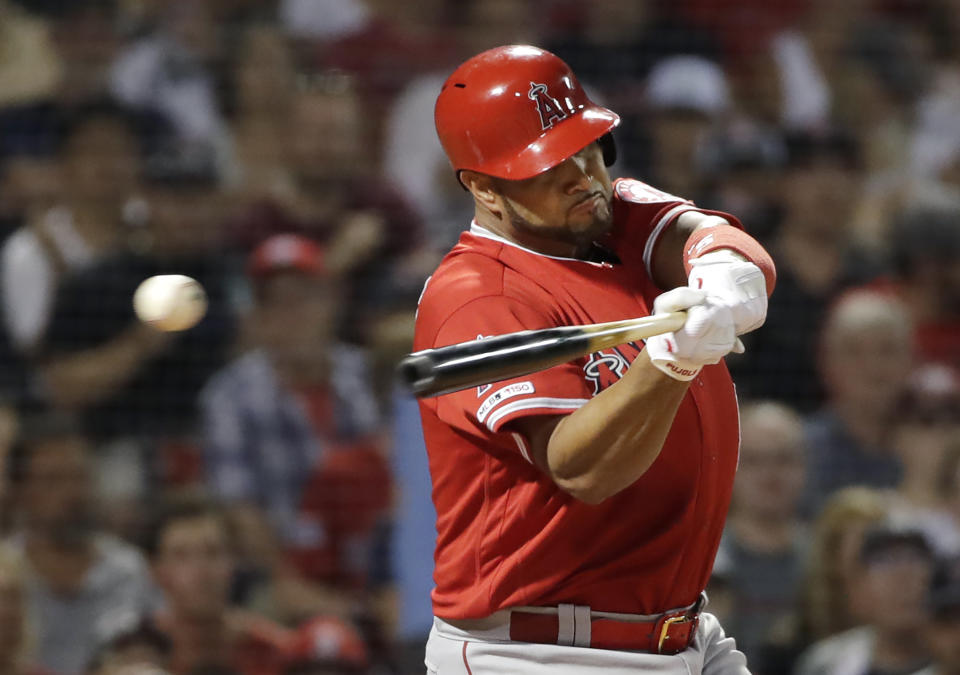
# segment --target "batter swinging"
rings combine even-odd
[[[513,331],[615,320],[685,309],[689,317],[682,330],[602,352],[539,373],[420,401],[438,516],[434,603],[436,619],[426,650],[427,673],[456,675],[637,672],[735,674],[748,673],[744,658],[711,614],[703,612],[703,595],[726,516],[738,454],[737,401],[723,356],[741,347],[737,336],[762,325],[775,279],[774,262],[733,216],[701,210],[690,202],[629,178],[612,183],[607,171],[615,150],[610,133],[620,120],[615,113],[590,101],[567,65],[551,53],[529,46],[507,46],[484,52],[462,64],[445,83],[434,110],[438,134],[459,179],[475,200],[475,219],[428,282],[419,306],[414,349],[420,350]]]

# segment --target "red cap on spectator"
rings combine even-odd
[[[282,271],[299,271],[312,276],[325,276],[323,249],[312,240],[297,234],[281,234],[269,237],[255,248],[248,260],[248,274],[253,277],[264,277]]]
[[[351,626],[338,618],[325,616],[311,619],[298,628],[284,651],[284,661],[288,667],[304,664],[315,664],[345,666],[360,670],[367,667],[368,663],[367,649],[359,633]]]

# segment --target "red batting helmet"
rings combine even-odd
[[[455,171],[470,170],[506,179],[521,180],[542,173],[567,159],[592,142],[606,136],[620,121],[617,114],[592,102],[587,96],[569,66],[554,54],[532,46],[512,45],[488,50],[466,61],[444,83],[436,103],[435,118],[438,136]],[[606,143],[604,151],[609,164],[612,160],[612,143]]]

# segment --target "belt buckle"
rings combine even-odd
[[[657,645],[657,652],[662,654],[662,648],[664,643],[668,637],[668,632],[671,625],[676,623],[680,623],[688,620],[687,614],[682,614],[676,616],[668,617],[663,621]]]

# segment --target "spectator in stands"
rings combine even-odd
[[[32,648],[27,604],[27,575],[20,557],[0,547],[0,672],[11,675],[44,675],[45,671],[32,666],[35,655]]]
[[[366,648],[359,633],[349,625],[337,619],[326,617],[320,617],[304,623],[296,632],[285,648],[282,675],[364,675],[369,672],[369,659]]]
[[[322,36],[310,45],[307,55],[311,66],[321,69],[334,69],[355,76],[364,107],[370,111],[370,147],[379,148],[382,143],[380,112],[386,109],[395,95],[414,77],[428,70],[448,63],[452,50],[452,33],[443,20],[445,13],[441,2],[430,0],[401,6],[388,0],[338,0],[332,3],[327,0],[287,0],[282,7],[310,8],[301,26],[321,24],[325,31],[336,24],[328,19],[332,8],[352,5],[359,11],[350,13],[348,22],[341,24],[340,34]],[[486,0],[485,5],[524,4],[522,0]]]
[[[138,616],[133,618],[132,624],[119,627],[98,649],[87,669],[88,675],[155,675],[159,672],[164,672],[169,668],[172,645],[168,636],[154,626],[149,619]]]
[[[263,617],[232,607],[229,598],[234,566],[233,542],[226,517],[215,505],[200,500],[187,499],[170,504],[159,513],[145,540],[156,581],[163,593],[163,607],[153,619],[157,628],[167,635],[172,645],[170,659],[171,671],[177,675],[187,675],[201,668],[228,667],[243,675],[273,675],[279,666],[283,647],[289,636],[285,629]]]
[[[206,164],[153,156],[145,169],[146,209],[140,201],[134,210],[141,217],[116,234],[110,249],[89,264],[64,276],[51,308],[49,325],[39,358],[48,395],[58,404],[79,412],[88,431],[103,440],[128,439],[138,442],[185,433],[194,421],[196,395],[210,374],[224,361],[226,347],[233,338],[233,311],[227,299],[225,262],[217,247],[219,233],[215,177]],[[176,334],[159,332],[137,320],[130,301],[139,283],[150,275],[179,272],[196,278],[206,290],[209,306],[202,321],[189,330]]]
[[[814,411],[823,402],[823,392],[816,373],[817,340],[828,305],[845,288],[870,278],[875,272],[849,248],[847,226],[858,197],[858,149],[851,137],[836,131],[795,135],[787,139],[787,162],[780,184],[779,200],[783,209],[782,219],[772,240],[772,253],[778,264],[777,300],[771,304],[765,325],[744,338],[750,356],[736,363],[735,376],[741,391],[752,398],[772,398],[787,403],[803,413]]]
[[[771,647],[778,649],[783,663],[790,664],[799,650],[814,641],[822,639],[853,627],[860,622],[850,604],[851,588],[859,569],[857,561],[865,531],[888,517],[889,503],[884,494],[878,491],[861,487],[851,487],[839,491],[829,499],[815,521],[806,562],[797,617],[792,627],[771,638]],[[769,672],[783,672],[772,667]]]
[[[292,198],[295,192],[294,177],[288,162],[290,150],[283,141],[296,86],[296,73],[293,53],[279,28],[266,24],[256,24],[244,31],[231,71],[236,100],[236,114],[232,124],[236,151],[236,166],[231,177],[231,187],[245,203],[274,199],[282,202]]]
[[[950,468],[953,461],[950,453],[960,451],[960,376],[950,367],[939,364],[925,364],[912,372],[907,382],[907,388],[898,406],[893,435],[893,444],[903,467],[903,477],[896,489],[902,503],[898,503],[898,510],[907,512],[927,534],[929,541],[940,556],[960,555],[960,521],[952,509],[952,502],[956,497],[957,468]]]
[[[960,675],[960,559],[942,560],[934,576],[929,590],[928,601],[932,617],[928,630],[928,639],[934,663],[928,668],[920,671],[915,675]]]
[[[57,17],[52,19],[54,42],[62,60],[64,74],[57,92],[57,99],[60,104],[69,107],[79,105],[86,101],[107,98],[110,93],[110,68],[119,55],[124,35],[118,29],[117,4],[109,2],[93,2],[65,3],[59,0],[49,0],[50,4],[55,6]]]
[[[119,615],[146,612],[152,595],[148,569],[142,556],[136,549],[100,531],[95,514],[91,462],[91,449],[87,441],[69,421],[56,417],[44,417],[26,424],[19,443],[15,446],[8,467],[17,509],[19,528],[8,541],[11,548],[23,556],[29,573],[27,591],[31,617],[37,622],[37,657],[42,665],[60,675],[75,675],[83,670],[102,636]]]
[[[805,600],[811,636],[817,640],[837,633],[856,625],[858,619],[850,606],[851,588],[857,574],[857,559],[866,531],[888,519],[890,509],[889,501],[883,492],[864,487],[849,487],[836,492],[826,503],[814,523],[813,539],[811,543],[806,573]]]
[[[400,310],[410,317],[428,271],[417,264],[420,241],[420,225],[404,199],[379,177],[376,159],[368,150],[371,112],[363,107],[354,79],[338,70],[300,77],[282,142],[288,143],[295,188],[292,194],[253,204],[234,225],[235,243],[248,250],[272,234],[297,232],[325,244],[329,268],[342,277],[345,302],[341,335],[350,342],[367,343],[377,318]]]
[[[139,240],[131,235],[132,194],[140,187],[141,133],[146,131],[139,120],[108,104],[94,103],[69,113],[64,148],[64,206],[48,211],[40,221],[25,226],[9,238],[2,253],[4,317],[13,346],[36,366],[34,387],[52,404],[82,412],[87,430],[101,437],[172,430],[173,422],[181,420],[202,380],[216,367],[216,356],[227,338],[217,270],[198,269],[183,259],[156,261],[131,252],[130,244],[143,244],[143,232],[152,232],[160,242],[180,243],[172,228],[160,232],[159,219],[137,232]],[[199,326],[175,340],[137,321],[132,313],[130,298],[140,280],[170,268],[199,277],[212,300],[210,314]],[[189,352],[202,348],[214,359],[199,364]],[[191,232],[203,233],[213,229],[204,224]]]
[[[853,34],[847,57],[838,69],[838,101],[845,109],[839,112],[846,124],[856,134],[863,149],[863,194],[849,224],[851,241],[859,250],[887,258],[892,254],[891,225],[906,204],[950,203],[954,196],[950,187],[938,181],[921,179],[909,173],[911,135],[916,124],[916,97],[928,85],[927,61],[933,51],[928,31],[915,29],[924,19],[917,19],[939,3],[930,3],[905,14],[897,23],[887,20],[860,26]]]
[[[704,193],[703,156],[709,135],[718,128],[719,122],[731,111],[732,103],[728,82],[723,70],[718,64],[699,56],[683,55],[669,57],[655,64],[648,74],[644,95],[649,117],[646,123],[649,128],[651,145],[649,165],[643,171],[644,180],[661,187],[669,193],[691,195],[697,200]]]
[[[122,140],[130,118],[114,107],[100,106],[88,109],[72,136],[89,137],[71,172],[83,174],[74,190],[83,194],[81,213],[114,217],[108,225],[91,217],[87,229],[77,230],[68,216],[24,230],[19,245],[11,241],[5,252],[12,285],[2,287],[8,294],[8,319],[15,315],[21,323],[38,314],[36,332],[42,334],[27,352],[35,369],[37,397],[77,412],[86,431],[102,443],[96,472],[109,516],[104,524],[132,537],[148,481],[154,475],[166,479],[169,472],[166,447],[192,429],[196,394],[211,372],[216,369],[233,334],[232,310],[226,300],[225,262],[216,247],[220,232],[219,197],[211,168],[168,156],[152,155],[142,171],[138,155],[125,150],[122,161],[109,157],[133,143]],[[173,272],[194,276],[205,288],[210,303],[206,317],[194,328],[175,336],[158,332],[135,318],[130,299],[139,282],[153,274]],[[82,258],[87,247],[78,245],[82,232],[92,232],[99,249],[75,269],[65,263],[70,256]],[[136,183],[142,196],[129,200],[132,180],[142,173],[144,179]],[[97,134],[121,136],[113,139],[98,138]]]
[[[892,430],[901,396],[912,364],[912,329],[909,315],[900,302],[894,298],[869,291],[852,291],[838,300],[826,321],[821,337],[821,376],[829,397],[827,406],[808,420],[807,429],[808,444],[810,448],[806,505],[809,513],[816,513],[831,493],[845,486],[864,485],[879,488],[894,488],[902,479],[902,466],[893,448]]]
[[[308,219],[334,219],[326,239],[331,268],[344,275],[345,291],[355,308],[349,307],[344,318],[350,338],[362,341],[364,314],[391,301],[403,289],[402,262],[419,244],[419,226],[404,198],[394,192],[379,178],[377,158],[366,150],[370,132],[371,113],[364,109],[355,80],[327,73],[316,78],[306,78],[293,103],[289,140],[292,148],[291,158],[301,191],[311,200]],[[417,271],[416,280],[406,279],[407,286],[418,286],[424,277]]]
[[[214,65],[220,57],[223,43],[222,26],[211,3],[199,3],[188,0],[173,0],[161,4],[157,29],[134,42],[119,55],[110,72],[110,91],[119,102],[135,110],[152,112],[163,117],[173,129],[172,150],[178,154],[195,153],[212,161],[218,169],[226,167],[231,155],[227,125],[223,117]]]
[[[851,36],[868,27],[876,29],[875,14],[871,14],[869,1],[846,2],[841,9],[827,0],[814,0],[806,5],[807,10],[794,25],[774,35],[770,41],[770,58],[776,66],[780,83],[780,120],[783,127],[789,130],[813,130],[825,128],[845,111],[845,98],[850,92],[844,80],[846,61],[849,57]]]
[[[742,114],[736,115],[712,136],[704,148],[701,159],[707,187],[698,204],[704,207],[738,214],[752,236],[766,244],[772,240],[781,219],[780,189],[781,174],[786,157],[786,145],[780,131],[771,125],[765,125]]]
[[[852,588],[853,602],[859,626],[813,644],[801,657],[795,671],[796,675],[837,675],[851,673],[911,673],[929,663],[930,657],[925,641],[929,619],[927,596],[935,560],[928,542],[919,530],[893,528],[889,524],[867,531],[860,549]]]
[[[738,648],[747,655],[753,670],[767,673],[761,651],[768,633],[791,615],[798,599],[804,555],[808,538],[806,528],[800,517],[799,505],[803,487],[805,446],[802,421],[796,413],[783,405],[771,402],[757,402],[744,405],[741,411],[741,440],[739,464],[730,514],[715,565],[715,572],[725,578],[731,603],[731,611],[727,618],[730,634],[736,636]]]
[[[910,137],[914,121],[912,112],[917,97],[926,87],[929,54],[924,49],[932,49],[927,35],[908,26],[906,21],[898,26],[885,17],[857,27],[852,33],[843,65],[837,68],[840,92],[837,117],[856,133],[864,150],[863,168],[867,185],[877,186],[903,176],[908,165]],[[870,238],[857,233],[858,242],[870,246]]]
[[[227,304],[223,257],[210,250],[217,233],[217,197],[210,173],[153,156],[137,186],[147,199],[127,200],[142,166],[122,123],[126,118],[114,108],[98,108],[82,119],[72,137],[85,144],[82,152],[73,151],[79,185],[73,188],[85,198],[75,220],[66,212],[48,228],[27,230],[38,260],[10,252],[20,275],[9,298],[20,306],[32,299],[36,305],[13,308],[20,321],[43,312],[41,336],[30,352],[45,399],[76,414],[85,432],[99,443],[96,474],[104,509],[104,524],[123,536],[133,536],[152,477],[167,478],[167,445],[193,431],[196,396],[209,375],[221,364],[227,344],[233,339],[232,309]],[[199,325],[178,334],[162,333],[136,319],[130,300],[139,283],[150,275],[175,272],[193,276],[206,288],[209,310]],[[71,256],[84,258],[81,264],[70,267],[60,261]],[[97,248],[77,245],[81,235],[87,235]],[[125,215],[138,218],[120,219],[126,201]]]
[[[960,370],[960,225],[960,209],[920,209],[906,212],[896,222],[893,230],[891,248],[893,252],[894,270],[891,288],[905,303],[915,324],[918,356],[924,361],[937,361]]]
[[[21,353],[32,355],[41,350],[57,292],[63,278],[74,271],[86,268],[121,245],[123,230],[123,206],[136,189],[141,149],[140,129],[133,118],[106,104],[94,103],[68,112],[62,147],[63,192],[60,207],[46,212],[39,220],[21,228],[6,241],[0,259],[2,277],[4,321],[13,344]]]
[[[372,561],[378,529],[389,503],[389,471],[377,447],[381,421],[372,391],[364,351],[337,341],[335,332],[343,298],[324,251],[313,242],[299,235],[277,235],[266,240],[250,255],[248,269],[254,292],[254,306],[250,318],[252,348],[212,378],[201,395],[207,485],[247,525],[240,535],[259,542],[273,529],[302,575],[325,586],[327,594],[340,597],[339,610],[349,612],[347,598],[380,574]],[[293,612],[297,618],[333,607],[317,602],[307,588],[284,594],[281,585],[280,596],[303,605]],[[257,525],[264,513],[270,526]],[[279,561],[260,561],[272,567]]]

